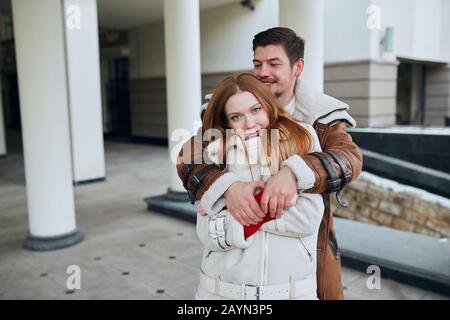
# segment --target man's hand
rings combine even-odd
[[[256,188],[265,188],[265,182],[261,181],[251,182],[238,182],[233,183],[224,194],[226,207],[237,221],[244,226],[256,224],[261,221],[265,214],[256,200],[254,196]]]
[[[271,217],[276,217],[276,219],[280,218],[284,210],[290,208],[293,204],[294,198],[297,194],[297,181],[296,177],[288,167],[283,167],[272,177],[268,180],[261,201],[261,208],[265,213],[269,212]]]

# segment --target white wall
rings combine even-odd
[[[398,57],[406,57],[418,60],[450,62],[450,38],[447,30],[450,30],[450,23],[448,18],[450,14],[449,0],[325,0],[325,63],[372,59],[377,61],[382,58],[379,42],[383,35],[386,27],[394,27],[394,55]],[[366,24],[369,15],[366,11],[370,5],[377,5],[380,9],[380,20],[381,30],[369,31]]]
[[[407,57],[419,60],[439,61],[444,60],[449,60],[449,53],[441,52],[441,40],[445,30],[444,24],[450,14],[450,8],[447,0],[398,0],[394,1],[390,0],[374,0],[374,3],[379,4],[382,14],[382,28],[389,26],[394,26],[394,50],[396,55],[402,57]]]
[[[450,30],[450,21],[449,17],[450,13],[450,1],[442,1],[441,20],[442,25],[441,28],[441,34],[440,45],[441,43],[440,51],[440,55],[444,60],[449,61],[450,61],[450,37],[448,33],[448,30]]]
[[[440,56],[440,48],[441,32],[443,32],[441,20],[441,14],[442,0],[415,0],[414,14],[413,45],[411,49],[413,55],[419,59],[430,60],[440,60],[444,58]]]
[[[228,71],[234,71],[246,69],[252,69],[253,52],[252,49],[252,41],[255,34],[259,32],[278,25],[279,7],[278,0],[262,0],[260,1],[254,1],[255,7],[254,12],[242,6],[238,3],[201,12],[201,42],[202,64],[202,72],[206,73]]]
[[[278,25],[278,0],[262,0],[254,2],[255,10],[253,11],[236,3],[200,12],[201,50],[201,67],[202,73],[208,73],[251,69],[253,56],[252,47],[253,36],[258,32]],[[132,29],[129,34],[130,50],[130,79],[157,77],[165,76],[164,37],[163,21],[146,26]]]
[[[414,0],[397,0],[393,1],[385,0],[372,1],[379,6],[381,11],[381,27],[383,30],[387,27],[394,27],[394,34],[393,49],[396,55],[408,56],[412,56],[412,49],[414,41],[414,27],[415,23],[414,8]]]
[[[324,52],[324,62],[327,63],[360,60],[365,60],[369,58],[370,54],[370,32],[366,25],[367,17],[366,10],[370,4],[370,0],[325,0]]]

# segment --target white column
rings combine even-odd
[[[16,0],[12,1],[20,102],[25,169],[30,236],[36,238],[55,238],[76,232],[74,200],[72,181],[67,85],[64,46],[64,25],[62,4],[60,0],[43,0],[37,1]]]
[[[6,134],[5,130],[3,113],[2,94],[2,83],[1,74],[0,77],[0,157],[4,156],[7,154],[6,143]],[[1,54],[0,57],[1,59]]]
[[[184,1],[186,0],[164,0],[165,51],[167,86],[168,124],[169,149],[171,153],[179,151],[180,141],[171,141],[170,137],[175,129],[186,129],[192,135],[194,132],[194,126],[199,120],[201,101],[201,82],[200,49],[199,4],[199,0]],[[186,192],[176,172],[175,163],[172,164],[170,175],[170,189],[174,191]],[[172,148],[177,148],[176,151]]]
[[[96,0],[63,0],[66,26],[65,32],[66,55],[71,134],[73,177],[75,182],[101,179],[105,178],[105,166],[103,136],[101,91],[97,13]]]
[[[288,27],[293,30],[306,41],[305,48],[305,65],[304,70],[301,76],[310,87],[315,89],[320,92],[323,92],[323,75],[324,71],[323,54],[324,24],[324,4],[323,0],[280,0],[280,26]]]

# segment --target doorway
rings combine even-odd
[[[112,137],[129,138],[131,134],[130,118],[129,87],[129,57],[119,57],[121,58],[111,59],[108,63],[107,99],[108,118],[110,122],[110,129],[107,135]]]
[[[403,125],[422,125],[424,122],[425,100],[425,82],[426,68],[424,64],[411,62],[401,61],[398,67],[397,86],[396,111],[396,124]]]
[[[18,77],[16,72],[8,72],[4,74],[2,81],[3,89],[3,99],[5,122],[7,129],[11,129],[20,130],[21,126],[20,105],[19,96]]]

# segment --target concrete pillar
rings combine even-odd
[[[289,27],[305,40],[305,66],[301,78],[312,88],[323,93],[324,79],[324,61],[323,47],[324,37],[324,4],[323,0],[279,0],[280,8],[280,26]]]
[[[198,0],[187,1],[183,0],[165,0],[164,6],[165,48],[165,55],[167,87],[168,125],[169,149],[171,153],[177,152],[181,146],[180,141],[171,141],[172,132],[177,129],[186,129],[191,135],[194,134],[194,127],[199,119],[201,100],[201,82],[200,49],[199,4]],[[175,163],[172,164],[170,175],[170,191],[186,193],[176,172]],[[186,139],[191,136],[185,136]]]
[[[6,156],[7,152],[6,145],[6,136],[4,120],[3,113],[2,92],[2,84],[1,71],[0,73],[0,157],[2,157]]]
[[[73,179],[76,184],[91,181],[103,180],[105,176],[105,164],[103,139],[102,108],[100,78],[99,44],[98,35],[97,10],[96,0],[64,0],[65,38],[67,73],[67,86],[69,102],[73,175]]]
[[[72,179],[67,80],[64,46],[64,24],[62,0],[42,0],[38,1],[14,0],[12,2],[20,101],[25,170],[29,224],[29,233],[24,243],[25,247],[35,250],[50,250],[69,246],[81,241],[82,237],[76,226]]]

